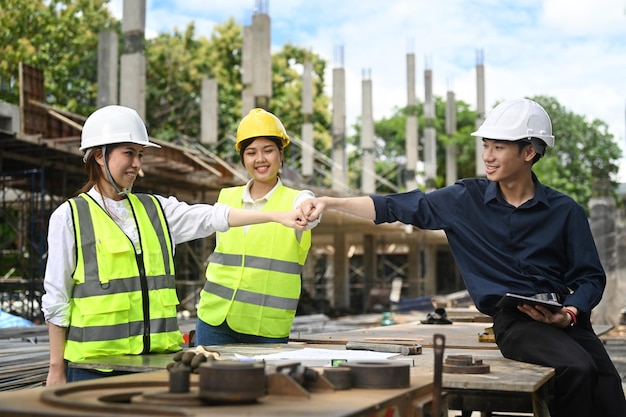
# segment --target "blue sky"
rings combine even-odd
[[[626,0],[446,0],[442,1],[422,0],[263,0],[271,19],[272,46],[276,50],[288,42],[311,49],[328,60],[330,69],[342,64],[346,71],[347,123],[354,124],[361,111],[361,82],[364,69],[371,73],[374,119],[390,116],[394,107],[406,106],[406,54],[415,52],[417,67],[417,98],[424,100],[423,74],[426,64],[433,71],[434,95],[445,97],[447,90],[454,91],[457,98],[476,106],[475,74],[476,52],[482,49],[486,79],[486,102],[489,110],[497,101],[514,97],[542,95],[555,97],[566,108],[591,120],[596,118],[605,121],[626,155]],[[198,36],[210,36],[214,26],[232,17],[239,23],[248,25],[258,0],[147,0],[146,37],[183,28],[194,20]],[[118,18],[122,18],[123,0],[112,0],[110,7]],[[343,47],[343,63],[333,61],[337,47]],[[619,178],[626,182],[626,162]],[[328,88],[333,85],[330,71],[327,77]]]

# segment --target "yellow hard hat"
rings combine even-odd
[[[240,122],[237,130],[235,147],[237,151],[240,151],[242,142],[247,139],[259,137],[275,137],[281,140],[283,148],[287,146],[290,142],[289,137],[281,121],[273,114],[261,108],[254,108]]]

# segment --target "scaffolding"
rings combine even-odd
[[[24,171],[3,172],[0,178],[0,234],[0,304],[2,310],[20,316],[37,323],[42,321],[40,307],[43,290],[43,278],[45,267],[47,226],[54,200],[48,196],[45,189],[45,171],[41,169],[29,169]]]

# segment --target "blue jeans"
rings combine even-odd
[[[104,372],[92,369],[88,369],[69,367],[67,361],[65,365],[66,377],[66,382],[76,382],[97,379],[111,376],[124,375],[131,373],[131,372],[120,371]]]
[[[280,338],[272,338],[261,336],[245,334],[237,332],[231,329],[225,321],[220,326],[211,326],[198,318],[196,328],[195,345],[203,345],[205,346],[243,343],[250,344],[260,344],[264,343],[268,344],[287,343],[289,338],[288,337]]]

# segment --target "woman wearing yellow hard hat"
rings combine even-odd
[[[202,291],[197,313],[196,345],[216,345],[236,343],[287,343],[298,303],[301,289],[301,272],[311,244],[311,230],[320,220],[309,223],[306,231],[298,231],[279,225],[258,225],[233,228],[225,232],[218,232],[216,249],[210,258],[206,273],[207,281]],[[247,185],[222,189],[217,202],[252,211],[289,210],[298,208],[301,202],[314,194],[309,190],[300,191],[285,186],[280,179],[279,172],[284,160],[284,149],[291,141],[282,123],[275,115],[260,108],[254,108],[242,119],[238,127],[235,148],[239,151],[242,163],[251,177]]]

